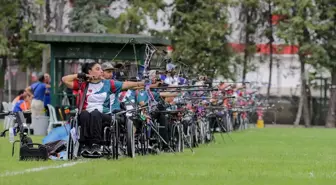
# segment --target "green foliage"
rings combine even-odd
[[[8,41],[6,37],[2,35],[0,35],[0,56],[6,56],[9,52],[9,48],[6,46],[8,45]]]
[[[319,15],[319,20],[318,24],[319,28],[316,32],[316,36],[318,40],[319,40],[324,51],[325,60],[321,62],[321,65],[328,68],[332,70],[332,69],[336,68],[336,2],[332,0],[325,0],[323,1],[318,1],[317,7],[321,10],[322,10]]]
[[[72,32],[99,33],[105,33],[107,30],[107,28],[103,23],[107,15],[107,11],[104,11],[104,7],[106,7],[110,1],[108,0],[94,0],[96,1],[88,0],[76,0],[74,3],[73,8],[69,15],[69,23],[70,29]]]
[[[170,37],[173,42],[174,52],[174,58],[176,59],[181,57],[184,62],[193,66],[199,69],[209,69],[216,68],[219,72],[227,77],[230,77],[230,72],[229,70],[231,54],[232,53],[226,37],[230,34],[230,29],[228,25],[228,14],[227,10],[229,2],[225,0],[198,1],[190,0],[185,1],[180,0],[176,0],[174,5],[175,5],[170,22],[172,29]]]
[[[45,4],[45,0],[35,0],[35,3],[38,5],[44,5]]]
[[[299,53],[304,62],[309,63],[315,65],[326,60],[325,56],[326,52],[325,51],[318,42],[318,40],[315,36],[316,32],[322,28],[318,23],[320,22],[319,15],[323,10],[319,9],[316,5],[314,0],[281,1],[275,1],[277,5],[277,13],[285,16],[288,18],[284,21],[280,22],[277,31],[278,36],[283,39],[290,44],[296,44],[300,46]]]
[[[109,33],[135,34],[141,33],[147,29],[147,16],[155,22],[159,21],[158,20],[157,11],[165,9],[166,5],[163,0],[148,0],[144,1],[138,0],[128,0],[127,3],[128,4],[125,9],[121,10],[122,12],[117,18],[109,17],[105,20],[104,24],[107,28]]]
[[[278,32],[276,33],[288,43],[293,44],[298,44],[300,47],[299,54],[304,57],[306,63],[312,64],[315,66],[322,66],[327,67],[336,66],[336,57],[335,53],[336,45],[335,33],[336,9],[335,2],[331,0],[321,1],[306,0],[286,1],[282,1],[278,0],[277,3],[278,13],[287,17],[286,21],[282,21],[278,27]]]
[[[20,12],[23,12],[25,7],[21,7],[19,0],[0,0],[0,33],[4,33],[0,35],[0,56],[9,58],[13,58],[18,59],[20,65],[24,68],[28,66],[36,67],[40,67],[43,45],[29,41],[28,36],[29,32],[33,29],[31,24],[27,23],[26,19],[20,18]]]
[[[12,53],[15,47],[14,47],[16,40],[15,33],[17,33],[18,27],[17,29],[18,23],[18,16],[17,12],[19,11],[18,2],[18,0],[0,0],[0,5],[1,3],[0,10],[0,56],[7,56]]]
[[[120,15],[116,20],[116,29],[117,27],[119,33],[130,34],[136,34],[144,30],[147,26],[147,22],[144,18],[145,16],[144,12],[137,7],[133,5],[132,5],[126,9],[125,12]]]
[[[42,55],[43,50],[45,46],[45,45],[38,43],[30,41],[29,42],[28,36],[32,29],[32,25],[25,22],[24,23],[20,31],[20,38],[19,42],[20,48],[17,58],[19,59],[20,63],[20,65],[24,68],[28,67],[39,68],[41,67]]]

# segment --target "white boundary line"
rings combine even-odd
[[[0,173],[0,177],[14,176],[29,173],[42,171],[50,169],[54,169],[61,168],[69,167],[82,163],[89,162],[87,161],[80,161],[78,162],[74,162],[66,163],[59,165],[44,166],[36,168],[26,169],[26,170],[10,172]]]

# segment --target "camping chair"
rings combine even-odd
[[[3,134],[7,131],[5,130],[8,130],[11,124],[14,125],[15,121],[15,116],[9,108],[9,104],[6,102],[2,102],[3,108],[3,113],[6,115],[4,121],[4,129],[5,131],[1,133]]]
[[[5,137],[5,133],[8,131],[11,126],[13,127],[17,127],[15,126],[18,125],[23,129],[22,132],[25,130],[28,130],[28,134],[30,134],[31,133],[30,124],[27,124],[23,112],[19,112],[15,113],[11,113],[7,116],[5,117],[4,128],[5,129],[0,135],[0,137]]]
[[[27,129],[28,130],[27,134],[28,133],[29,136],[31,132],[30,126],[31,125],[26,122],[26,118],[24,116],[23,112],[17,112],[17,115],[16,115],[20,120],[22,124],[24,130]]]
[[[8,109],[10,112],[13,111],[14,106],[10,101],[8,104]]]
[[[48,105],[49,114],[50,118],[49,119],[48,134],[52,129],[53,128],[54,128],[58,126],[62,126],[62,125],[66,124],[66,121],[59,121],[57,118],[56,112],[54,107],[52,105],[48,104],[47,107]]]
[[[3,108],[3,112],[6,113],[6,114],[10,112],[9,105],[7,102],[2,102]]]

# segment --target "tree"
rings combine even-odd
[[[316,31],[320,29],[319,20],[319,16],[322,10],[317,7],[314,0],[297,0],[293,1],[285,0],[273,0],[276,4],[278,14],[286,17],[286,19],[279,24],[277,32],[278,36],[286,41],[286,43],[292,44],[300,46],[298,56],[299,56],[300,66],[301,92],[299,110],[297,114],[297,119],[295,124],[299,124],[301,111],[302,110],[304,121],[306,126],[311,126],[311,114],[309,106],[307,91],[308,88],[307,83],[306,64],[310,64],[315,65],[319,63],[325,59],[324,51],[320,44],[318,44],[318,39],[315,37]]]
[[[268,21],[268,26],[269,24],[267,31],[266,30],[266,35],[269,41],[269,47],[270,51],[269,56],[269,77],[267,91],[267,100],[269,99],[270,95],[270,91],[272,83],[273,59],[273,44],[274,40],[273,35],[273,30],[272,15],[273,7],[272,0],[267,0],[268,9],[267,13]]]
[[[232,77],[229,67],[232,54],[231,49],[226,38],[230,33],[230,27],[228,24],[228,12],[229,1],[225,0],[211,0],[207,1],[193,0],[176,0],[173,5],[174,8],[169,23],[171,27],[171,32],[169,36],[173,43],[174,51],[173,59],[182,58],[183,62],[189,64],[198,69],[211,69],[216,68],[218,72],[226,77]],[[213,75],[213,71],[207,75]]]
[[[263,36],[264,35],[258,35],[258,31],[262,31],[263,27],[262,27],[266,20],[263,15],[263,5],[262,1],[256,0],[243,0],[239,2],[238,6],[240,10],[239,19],[242,23],[243,27],[240,34],[242,42],[245,44],[244,55],[242,60],[243,68],[242,81],[245,82],[246,80],[246,75],[250,67],[250,63],[249,65],[251,59],[255,54],[257,50],[256,45],[256,38]]]
[[[108,5],[112,2],[109,0],[94,0],[96,1],[88,0],[76,0],[75,2],[74,0],[73,8],[69,15],[69,27],[72,32],[95,33],[106,33],[107,29],[103,22],[107,15],[107,9]]]
[[[336,44],[335,46],[336,40],[336,2],[331,0],[325,0],[323,1],[317,1],[317,6],[320,10],[318,25],[318,29],[316,32],[317,37],[324,51],[320,51],[326,56],[320,64],[329,70],[331,75],[331,80],[330,95],[327,119],[326,120],[326,127],[336,127]]]
[[[114,10],[118,10],[118,12],[123,12],[115,17],[112,16],[105,20],[104,24],[107,28],[109,33],[137,34],[147,31],[151,32],[153,30],[148,30],[148,18],[152,19],[154,22],[158,22],[158,17],[157,12],[160,10],[164,11],[165,7],[167,6],[163,0],[151,0],[141,1],[131,0],[127,0],[124,7],[118,8],[114,8]]]
[[[29,33],[32,33],[33,27],[32,25],[26,22],[23,22],[22,28],[20,30],[20,37],[19,41],[20,49],[17,57],[20,62],[20,65],[24,68],[30,67],[35,68],[41,68],[41,65],[43,50],[46,46],[42,44],[30,41],[28,37]]]
[[[0,4],[4,5],[0,7],[0,32],[4,34],[0,34],[0,57],[4,57],[8,60],[14,59],[18,59],[20,65],[23,67],[31,66],[40,67],[41,55],[43,45],[29,41],[28,38],[28,34],[33,31],[33,27],[30,22],[32,14],[28,8],[25,3],[25,1],[15,0],[16,1],[8,0],[0,0]],[[28,15],[27,12],[30,12]]]
[[[0,10],[0,56],[2,57],[6,57],[11,54],[16,50],[15,44],[17,43],[17,35],[19,31],[18,28],[18,19],[19,5],[19,1],[5,0],[0,0],[0,5],[1,3]]]

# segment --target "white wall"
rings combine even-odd
[[[300,63],[297,55],[273,55],[272,79],[271,84],[271,95],[288,96],[293,96],[291,95],[300,96]],[[269,77],[269,57],[267,56],[256,55],[250,62],[254,64],[256,68],[255,70],[247,73],[246,77],[246,81],[253,82],[253,83],[258,82],[258,86],[260,86],[262,95],[267,93],[267,89]],[[312,66],[307,64],[305,67],[305,69],[307,76],[309,72],[314,72],[315,70]],[[320,97],[320,93],[319,89],[311,89],[313,97],[314,96]],[[324,70],[319,72],[323,77],[329,77],[330,75],[329,71]],[[238,74],[237,79],[242,79],[242,67],[241,67]],[[318,80],[318,84],[320,84]],[[329,95],[329,91],[327,94]],[[279,65],[279,67],[276,66]]]

